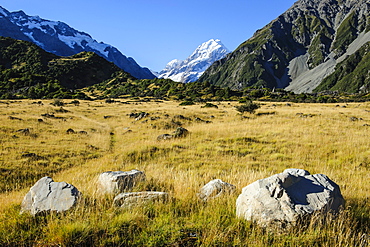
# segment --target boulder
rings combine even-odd
[[[178,127],[173,133],[174,138],[179,138],[186,137],[188,134],[189,133],[187,129],[180,127]]]
[[[25,196],[21,205],[21,213],[28,212],[34,215],[47,212],[54,211],[58,213],[68,210],[75,206],[79,199],[81,195],[77,188],[72,185],[65,182],[54,182],[52,178],[48,177],[43,177],[35,183],[35,185],[31,187],[29,192]]]
[[[164,140],[168,140],[174,138],[182,138],[187,136],[189,132],[187,129],[180,127],[179,127],[171,134],[162,134],[157,137],[158,142],[159,141]]]
[[[76,132],[72,129],[70,128],[65,132],[68,134],[73,134]]]
[[[200,193],[198,193],[198,197],[203,200],[205,201],[214,198],[218,197],[226,193],[231,193],[235,191],[236,187],[233,185],[223,181],[219,179],[216,179],[211,181],[205,185],[200,189]]]
[[[339,186],[323,174],[316,174],[312,175],[307,171],[300,169],[286,169],[283,173],[277,174],[267,178],[259,180],[243,188],[236,202],[236,212],[237,216],[245,219],[254,221],[263,226],[275,226],[282,227],[296,224],[298,219],[317,213],[324,214],[330,212],[338,212],[340,208],[344,205],[344,200],[341,194]]]
[[[111,171],[105,172],[100,174],[98,179],[100,184],[101,190],[104,193],[121,193],[125,191],[127,191],[133,188],[138,182],[145,181],[146,177],[144,173],[144,172],[137,170],[133,169],[135,170],[127,171],[128,172],[120,171]]]
[[[129,207],[150,203],[150,202],[167,201],[169,197],[168,193],[164,192],[148,191],[144,192],[138,192],[122,193],[118,195],[114,198],[114,205],[118,207]]]

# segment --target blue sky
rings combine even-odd
[[[176,0],[108,0],[102,1],[92,0],[88,1],[68,0],[4,0],[0,5],[10,11],[22,10],[27,14],[32,16],[37,15],[45,19],[64,22],[77,30],[89,33],[94,39],[117,47],[122,53],[135,59],[140,65],[156,71],[163,69],[166,64],[173,59],[184,59],[188,56],[202,43],[212,38],[221,40],[223,44],[232,51],[240,44],[252,36],[255,31],[263,27],[291,7],[296,0]]]

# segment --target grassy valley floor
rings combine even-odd
[[[370,103],[328,104],[263,103],[256,113],[240,115],[235,108],[237,102],[217,102],[218,108],[202,108],[203,104],[180,107],[178,102],[165,101],[149,102],[122,100],[111,103],[103,101],[79,101],[66,100],[56,102],[51,100],[33,101],[6,101],[0,102],[0,245],[5,246],[365,246],[370,244]],[[281,172],[287,168],[299,168],[307,170],[312,174],[323,173],[339,185],[347,204],[339,216],[324,223],[320,217],[313,217],[306,225],[276,233],[268,231],[252,223],[235,217],[235,202],[243,187],[257,180]],[[22,199],[32,185],[43,176],[50,176],[57,182],[64,181],[77,187],[83,193],[83,199],[77,207],[66,213],[35,217],[25,214],[19,214]],[[112,206],[113,196],[100,195],[96,179],[100,173],[107,171],[126,171],[137,169],[146,172],[147,181],[136,187],[133,191],[167,191],[172,198],[166,203],[157,203],[135,208],[123,209]],[[212,200],[206,203],[199,200],[197,194],[202,186],[216,178],[237,186],[237,193]],[[190,134],[184,138],[162,141],[157,140],[158,135],[172,132],[179,126],[186,128]],[[150,113],[146,118],[136,120],[128,115],[142,112]],[[74,133],[67,134],[67,129],[73,129]]]

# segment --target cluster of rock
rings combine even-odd
[[[344,204],[344,200],[341,194],[339,186],[323,174],[313,174],[301,169],[286,169],[285,171],[267,178],[258,180],[243,188],[236,201],[236,216],[247,220],[256,222],[260,225],[265,227],[274,226],[283,227],[296,224],[298,220],[315,213],[325,214],[331,212],[337,213]],[[169,193],[160,191],[152,191],[130,192],[137,184],[146,180],[145,172],[137,170],[125,171],[109,171],[100,174],[98,179],[100,193],[115,194],[113,205],[120,207],[127,208],[151,202],[166,202],[169,198]],[[73,185],[63,182],[55,182],[49,177],[43,177],[32,187],[23,200],[21,212],[29,212],[33,215],[51,211],[62,212],[70,209],[78,203],[81,193]],[[236,187],[219,179],[215,179],[203,186],[198,194],[199,199],[206,201],[235,192]]]
[[[150,115],[149,114],[149,113],[144,112],[134,113],[134,112],[130,114],[129,115],[130,118],[135,118],[135,121],[138,121]]]

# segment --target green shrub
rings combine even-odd
[[[237,111],[238,111],[243,114],[245,113],[243,112],[249,112],[247,113],[253,114],[259,107],[260,109],[260,105],[256,103],[254,103],[251,101],[247,102],[246,103],[235,107]]]
[[[63,100],[62,100],[58,98],[56,100],[55,98],[51,104],[55,106],[64,106],[64,104]]]
[[[218,108],[218,106],[214,104],[210,103],[206,103],[203,107],[202,105],[201,108]]]
[[[192,101],[184,101],[179,104],[181,106],[194,105],[194,102]]]

